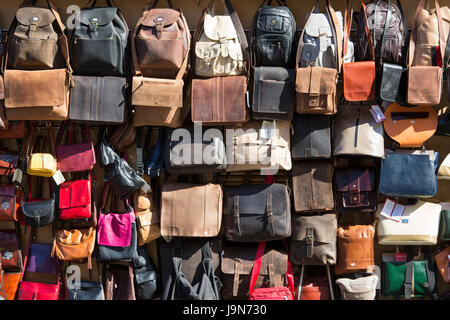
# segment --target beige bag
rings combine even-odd
[[[343,300],[374,300],[376,295],[376,291],[378,282],[378,275],[370,275],[370,276],[353,279],[347,278],[341,278],[336,281],[336,284],[339,286],[341,294]]]
[[[223,199],[222,189],[220,185],[215,184],[199,185],[195,185],[184,183],[165,183],[162,188],[161,213],[161,235],[166,236],[189,237],[213,237],[217,236],[221,228]]]
[[[437,178],[439,179],[446,180],[450,180],[450,154],[448,154],[440,166],[438,171]]]
[[[158,214],[156,206],[153,196],[152,188],[145,194],[141,189],[135,193],[134,198],[134,210],[135,210],[137,225],[138,245],[142,246],[155,240],[161,237],[160,226]],[[143,178],[149,183],[149,179],[147,177],[143,177]]]
[[[228,0],[222,2],[229,2],[224,7],[225,15],[215,15],[216,0],[213,0],[205,10],[201,20],[197,27],[196,33],[193,39],[197,40],[195,44],[195,72],[196,76],[209,77],[239,75],[245,75],[245,66],[244,59],[237,28],[243,28],[235,25],[240,19],[233,20],[231,14],[237,15],[235,11],[230,13],[227,5],[232,5]]]
[[[232,135],[226,134],[226,144],[228,160],[228,165],[226,171],[245,171],[265,169],[278,169],[291,170],[292,166],[290,147],[290,121],[251,121],[245,124],[227,127],[224,128],[234,130]]]
[[[428,0],[421,0],[417,8],[413,27],[411,32],[409,48],[408,75],[408,82],[407,103],[415,105],[439,105],[442,93],[443,72],[443,68],[433,65],[433,51],[439,45],[441,57],[445,57],[446,40],[448,36],[450,25],[450,11],[448,7],[440,8],[438,0],[435,0],[435,10],[424,9],[425,2],[428,8]]]

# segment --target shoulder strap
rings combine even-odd
[[[412,295],[413,283],[414,260],[414,248],[412,247],[408,247],[407,254],[407,261],[405,265],[405,269],[404,288],[404,296],[406,300],[410,300]]]
[[[348,45],[353,17],[353,0],[349,1],[350,0],[347,0],[347,4],[344,15],[344,36],[343,55],[344,58],[347,55]]]
[[[364,27],[367,39],[368,39],[368,45],[370,49],[372,56],[372,60],[375,60],[375,53],[374,48],[370,34],[370,31],[368,26],[367,13],[366,7],[364,3],[362,1],[361,4],[363,9],[364,19]]]
[[[250,282],[249,295],[253,293],[259,274],[261,266],[266,244],[266,242],[259,242],[257,250],[255,260],[252,270]]]

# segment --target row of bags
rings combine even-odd
[[[249,46],[236,12],[229,0],[224,1],[225,15],[216,15],[214,0],[204,11],[194,37],[191,64],[197,78],[192,80],[192,89],[185,88],[191,95],[192,121],[210,125],[245,123],[250,120],[247,84],[251,74],[253,80],[252,119],[291,120],[295,103],[297,112],[306,113],[333,114],[337,112],[336,85],[342,65],[344,88],[344,96],[347,101],[366,101],[375,99],[375,86],[376,62],[382,61],[379,92],[396,97],[381,97],[387,101],[405,102],[399,98],[403,79],[408,78],[408,103],[415,105],[438,105],[441,99],[444,62],[437,65],[431,51],[438,48],[444,61],[445,40],[449,26],[442,17],[450,13],[447,7],[440,8],[437,0],[435,12],[424,9],[425,1],[419,2],[411,38],[408,68],[401,64],[403,49],[406,45],[406,27],[393,21],[405,21],[399,1],[397,7],[389,1],[368,4],[369,10],[363,5],[359,17],[357,45],[358,59],[354,62],[352,56],[345,61],[353,12],[349,5],[344,18],[326,2],[327,14],[319,13],[317,4],[313,9],[299,41],[295,71],[291,63],[294,50],[296,24],[287,6],[273,7],[263,2],[256,13]],[[76,21],[81,27],[70,31],[67,38],[64,33],[64,27],[53,5],[48,1],[48,8],[37,8],[26,3],[18,11],[9,32],[4,58],[5,96],[6,117],[10,120],[60,120],[68,118],[79,121],[118,123],[125,122],[128,88],[124,76],[128,28],[119,9],[111,4],[104,8],[93,7],[83,9]],[[131,98],[135,113],[134,126],[153,125],[180,127],[189,111],[183,107],[183,79],[188,63],[191,42],[187,24],[180,10],[172,9],[158,9],[157,1],[149,4],[134,30],[131,42],[134,71]],[[375,57],[371,34],[377,34],[379,26],[369,25],[368,16],[384,22],[386,29],[377,46],[385,49]],[[67,69],[58,69],[51,63],[37,63],[46,60],[53,61],[59,51],[64,57]],[[388,36],[400,27],[398,39]],[[426,72],[428,80],[426,87],[421,80]],[[366,61],[369,50],[373,61]],[[38,52],[35,46],[48,48]],[[29,22],[34,18],[41,22]],[[16,62],[11,67],[11,58]],[[56,39],[61,42],[59,48]],[[71,95],[69,108],[69,90]]]

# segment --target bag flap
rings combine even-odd
[[[365,192],[374,190],[374,171],[371,169],[362,169],[356,168],[354,169],[340,170],[336,170],[336,178],[337,188],[339,192]]]
[[[57,238],[58,242],[68,245],[78,245],[84,242],[85,242],[95,236],[95,233],[93,228],[88,228],[84,229],[76,229],[70,230],[62,229],[57,231]]]
[[[30,26],[31,24],[35,24],[39,27],[44,27],[49,25],[55,21],[55,17],[50,9],[45,8],[31,7],[24,7],[17,10],[16,14],[16,18],[19,23],[23,25]]]
[[[94,23],[100,26],[105,26],[112,22],[118,15],[118,7],[108,7],[106,8],[88,8],[81,10],[80,15],[80,22],[85,25],[90,25],[88,24]]]
[[[221,44],[214,42],[202,41],[198,41],[195,45],[195,50],[196,56],[200,59],[212,59],[216,58],[219,54],[225,57],[229,57],[234,60],[239,61],[243,59],[242,49],[239,42],[234,42],[233,40],[229,40]]]
[[[373,239],[375,234],[375,228],[371,225],[352,225],[354,226],[340,227],[337,230],[337,235],[342,238],[368,238]]]
[[[156,8],[150,10],[146,12],[143,20],[142,25],[148,27],[155,27],[156,24],[161,24],[164,26],[169,26],[175,23],[179,18],[180,20],[181,15],[180,11],[174,9],[164,8]]]
[[[32,154],[31,158],[29,161],[29,166],[31,170],[42,170],[40,169],[48,170],[46,169],[51,170],[55,169],[56,171],[56,161],[53,155],[45,153],[34,153],[36,154]]]
[[[146,272],[140,273],[136,273],[134,274],[136,282],[139,285],[148,282],[152,281],[156,281],[156,275],[154,271],[148,271]]]
[[[15,231],[0,231],[0,248],[6,246],[18,246],[18,242],[17,235]]]
[[[257,25],[258,29],[264,32],[271,33],[287,33],[293,27],[292,24],[293,17],[287,10],[283,10],[282,7],[274,7],[266,6],[261,9],[258,16]]]
[[[336,216],[333,212],[333,214],[329,214],[309,216],[301,216],[293,218],[293,226],[294,230],[292,233],[292,240],[302,241],[306,241],[307,233],[307,229],[313,229],[314,242],[331,244],[336,242],[336,237],[337,221]]]
[[[328,95],[332,94],[336,91],[337,71],[336,69],[316,67],[309,68],[298,68],[296,76],[296,90],[298,93],[302,93],[316,96],[321,94]]]
[[[14,185],[1,185],[0,188],[0,196],[4,196],[15,197],[16,193],[16,190]]]
[[[234,200],[236,195],[238,197],[239,205],[239,215],[265,215],[267,206],[267,196],[270,192],[272,195],[272,211],[273,215],[282,215],[287,213],[287,200],[288,194],[286,186],[281,184],[272,184],[270,185],[251,185],[245,186],[224,188],[224,197],[226,200],[226,206],[225,211],[228,213],[232,213],[234,209]]]
[[[224,247],[221,263],[221,271],[227,275],[234,275],[236,270],[236,266],[238,263],[238,270],[240,275],[250,275],[253,267],[256,254],[256,247]],[[271,262],[274,266],[274,273],[278,275],[286,273],[287,267],[287,255],[280,251],[274,249],[270,250],[266,250],[263,257],[259,275],[267,276],[269,274],[268,269],[268,263]]]
[[[54,201],[55,200],[52,199],[48,200],[39,201],[31,202],[23,202],[21,207],[23,212],[25,216],[32,218],[37,217],[44,217],[49,215],[53,213],[54,211]]]
[[[66,182],[62,183],[59,187],[60,188],[59,195],[60,195],[59,202],[59,208],[64,209],[83,206],[90,205],[91,201],[91,180],[78,180],[76,181]]]
[[[230,16],[228,15],[217,15],[213,16],[207,13],[204,20],[203,29],[204,34],[210,39],[214,41],[218,41],[221,39],[235,39],[237,43],[237,34],[234,25]]]
[[[149,211],[149,212],[140,215],[136,215],[136,218],[138,222],[138,225],[143,228],[146,227],[159,224],[159,219],[157,214]]]
[[[333,37],[333,33],[331,29],[330,23],[328,19],[328,15],[323,13],[312,13],[308,19],[308,20],[305,26],[305,33],[310,36],[313,37],[325,36],[329,37]]]
[[[357,278],[358,279],[340,278],[336,282],[345,292],[350,293],[361,293],[368,292],[376,290],[377,285],[378,281],[378,277],[375,275],[370,275],[372,276]]]

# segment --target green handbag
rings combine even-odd
[[[406,261],[395,261],[393,253],[383,253],[382,285],[382,294],[388,297],[403,297],[408,300],[412,298],[423,297],[429,295],[433,300],[437,300],[437,290],[435,274],[435,266],[432,260],[428,248],[422,249],[426,260],[414,260],[414,254],[412,246],[408,251]]]
[[[440,230],[440,236],[441,240],[445,240],[446,241],[450,240],[450,210],[443,210],[441,211]]]

